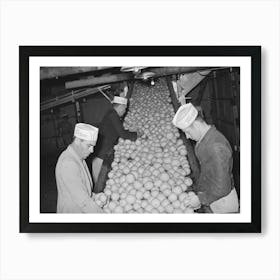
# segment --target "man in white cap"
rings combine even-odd
[[[103,211],[94,201],[92,197],[92,188],[93,186],[91,176],[87,166],[85,160],[92,152],[97,140],[98,134],[98,128],[84,123],[77,123],[75,127],[74,136],[74,140],[60,156],[57,162],[55,171],[58,194],[57,205],[57,213],[102,213]]]
[[[239,211],[239,204],[237,195],[233,180],[232,171],[233,163],[231,146],[226,138],[213,126],[208,125],[199,115],[197,109],[190,103],[180,106],[173,119],[173,124],[184,132],[185,132],[187,138],[189,138],[197,142],[195,148],[195,153],[200,164],[200,174],[198,179],[195,183],[193,187],[196,192],[202,206],[206,209],[210,209],[214,213],[233,213]]]
[[[113,148],[119,138],[128,139],[134,142],[137,138],[142,136],[142,133],[138,132],[133,132],[124,129],[121,119],[125,113],[127,108],[127,99],[123,97],[115,96],[112,103],[113,103],[112,109],[108,111],[102,120],[99,127],[99,138],[96,147],[94,156],[95,156],[92,162],[92,172],[95,185],[94,192],[97,193],[103,191],[104,185],[104,180],[108,170],[107,160],[109,164],[111,158],[109,158],[113,156]]]

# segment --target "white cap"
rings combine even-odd
[[[183,105],[177,110],[172,122],[174,125],[182,130],[186,129],[188,127],[193,123],[196,118],[198,114],[198,112],[196,108],[190,103]]]
[[[96,141],[98,136],[98,133],[99,129],[91,125],[83,123],[78,123],[75,125],[74,136],[80,139],[81,139],[89,141]]]
[[[127,99],[123,97],[115,96],[113,100],[113,104],[114,103],[120,104],[127,105]]]

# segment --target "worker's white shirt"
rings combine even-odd
[[[198,142],[197,140],[196,146],[200,143],[211,127],[210,124],[209,126],[204,132],[201,136],[199,140]]]

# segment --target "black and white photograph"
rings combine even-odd
[[[54,223],[55,227],[79,224],[76,230],[83,231],[82,224],[89,230],[95,224],[94,231],[112,231],[111,224],[119,224],[112,230],[123,231],[176,231],[181,227],[188,231],[238,231],[251,224],[249,231],[260,231],[260,196],[256,170],[258,166],[251,168],[251,156],[258,164],[260,150],[258,144],[258,126],[251,127],[251,120],[260,116],[258,98],[258,60],[260,56],[260,47],[203,47],[199,48],[185,47],[39,47],[20,46],[21,66],[29,69],[29,102],[28,129],[38,136],[29,138],[29,144],[32,148],[29,159],[32,172],[28,186],[21,180],[21,204],[22,218],[28,212],[28,222],[36,223]],[[22,98],[22,135],[26,134],[24,102]],[[250,88],[254,89],[255,104],[251,98]],[[26,161],[26,149],[22,148],[22,159]],[[123,223],[130,224],[130,229],[123,227]],[[204,56],[196,56],[199,50]],[[49,52],[57,55],[50,57]],[[44,230],[56,230],[49,227]],[[240,91],[244,92],[241,99]],[[148,228],[142,227],[146,223]]]
[[[40,213],[149,213],[240,213],[240,187],[240,67],[177,67],[121,66],[117,67],[41,67],[40,73]]]

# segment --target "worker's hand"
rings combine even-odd
[[[94,213],[104,213],[103,209],[97,205],[96,206],[96,212]]]
[[[184,203],[185,207],[190,207],[194,209],[197,209],[201,207],[201,203],[197,195],[195,195],[192,191],[190,196],[189,194],[184,200]]]

